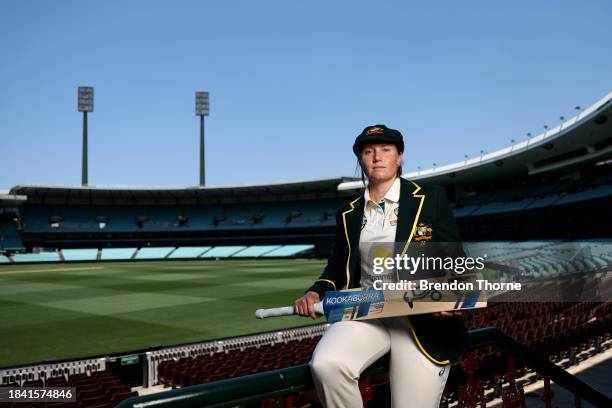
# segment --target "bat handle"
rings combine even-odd
[[[287,316],[296,314],[293,306],[287,306],[285,307],[274,308],[264,309],[259,309],[255,311],[256,318],[261,319],[269,317]],[[324,303],[320,302],[314,304],[314,308],[316,313],[320,315],[324,315],[323,304]]]

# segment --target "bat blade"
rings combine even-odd
[[[345,320],[365,320],[379,318],[433,313],[447,311],[455,311],[486,307],[487,303],[485,292],[477,289],[458,291],[417,290],[397,291],[399,290],[349,289],[350,290],[331,291],[327,292],[323,301],[314,305],[318,314],[324,314],[330,324]],[[256,313],[257,318],[288,315],[296,314],[293,307],[270,309],[259,309]],[[427,279],[427,283],[448,282],[448,278]],[[479,279],[479,275],[469,277],[469,280]],[[467,277],[461,277],[465,283]]]
[[[450,311],[455,311],[486,307],[487,303],[482,292],[475,293],[467,292],[462,295],[454,294],[437,294],[432,298],[414,298],[410,292],[392,291],[381,291],[369,289],[358,291],[338,291],[325,297],[324,304],[325,316],[330,323],[346,320],[364,320],[400,316],[405,316]],[[331,299],[339,299],[334,301]]]

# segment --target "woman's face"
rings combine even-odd
[[[373,143],[365,145],[360,154],[360,159],[363,170],[366,176],[370,182],[384,182],[395,178],[398,170],[401,164],[404,155],[399,153],[395,145],[391,144]]]

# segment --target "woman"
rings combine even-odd
[[[322,275],[294,305],[298,314],[318,318],[312,306],[323,298],[326,291],[346,288],[371,287],[373,278],[367,260],[371,258],[372,244],[392,242],[404,254],[412,240],[452,243],[460,242],[458,230],[443,188],[400,179],[404,147],[403,137],[400,132],[382,125],[367,126],[356,139],[352,148],[368,181],[365,192],[339,209],[336,215],[336,236],[332,253]],[[369,365],[390,351],[390,374],[392,407],[438,407],[448,375],[451,361],[458,357],[465,345],[466,331],[461,317],[451,313],[443,312],[438,314],[359,321],[341,321],[330,326],[316,347],[310,365],[319,398],[325,407],[353,408],[363,406],[358,386],[358,377]]]

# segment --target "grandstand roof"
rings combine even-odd
[[[516,176],[521,177],[559,170],[567,170],[586,163],[604,161],[612,158],[612,91],[588,108],[554,128],[531,138],[488,154],[450,164],[404,174],[403,177],[414,180],[421,180],[441,185],[460,183],[473,183]],[[347,190],[364,187],[361,180],[341,184],[338,189]]]
[[[20,195],[9,194],[5,190],[1,190],[3,191],[0,191],[0,205],[3,206],[12,206],[19,205],[26,201],[26,196]]]
[[[22,185],[17,185],[10,190],[10,194],[18,194],[27,196],[28,202],[43,203],[54,203],[93,204],[102,202],[106,204],[127,204],[136,202],[157,204],[162,203],[168,204],[187,201],[196,202],[211,202],[222,201],[250,197],[271,197],[278,199],[282,197],[299,198],[322,198],[334,196],[338,190],[338,185],[342,183],[356,180],[355,178],[340,177],[336,178],[313,180],[298,182],[243,186],[209,187],[178,187],[174,188],[162,187],[83,186]]]

